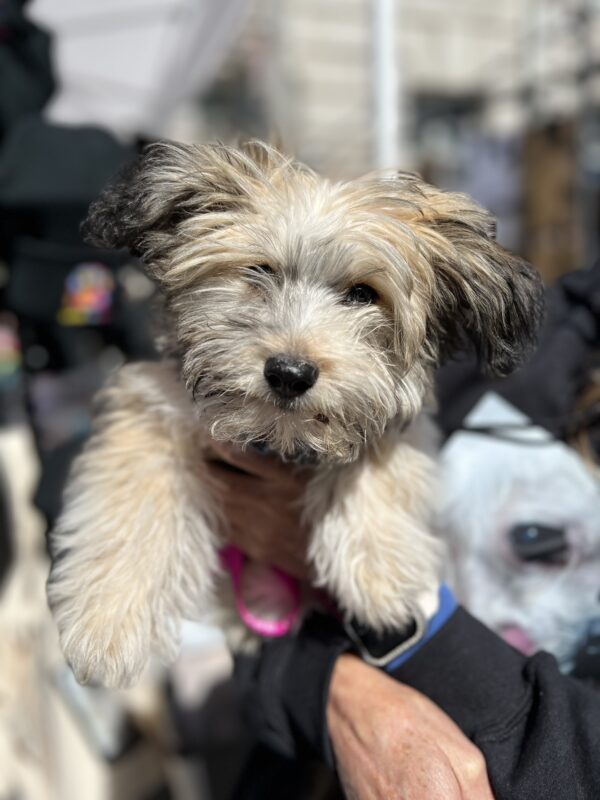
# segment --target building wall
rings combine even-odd
[[[426,95],[454,97],[481,96],[483,104],[482,125],[495,132],[514,132],[527,126],[535,116],[574,115],[590,95],[600,97],[591,81],[583,91],[576,76],[583,62],[600,49],[599,4],[573,0],[503,0],[494,4],[475,0],[396,0],[396,33],[398,66],[408,119],[404,120],[409,133],[414,127],[414,99]],[[371,42],[371,0],[256,0],[256,18],[271,19],[276,43],[275,79],[272,100],[273,115],[286,140],[291,141],[301,156],[316,166],[343,175],[362,171],[373,164]],[[576,13],[587,4],[593,13],[591,19],[579,26]],[[405,149],[405,166],[415,165],[415,153]]]
[[[262,12],[277,14],[278,58],[277,71],[280,83],[275,112],[287,138],[291,138],[301,155],[316,166],[337,174],[354,174],[373,165],[371,2],[367,0],[283,0],[276,5],[261,0]],[[493,5],[474,0],[397,0],[396,5],[396,34],[399,76],[408,100],[408,112],[410,116],[410,99],[419,93],[462,94],[485,91],[489,81],[488,68],[496,58],[510,57],[511,48],[522,27],[526,0],[507,0]],[[413,161],[413,154],[406,153],[407,162]]]

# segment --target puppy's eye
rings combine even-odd
[[[377,291],[367,284],[356,284],[349,289],[346,294],[344,300],[345,303],[354,304],[362,304],[366,305],[371,304],[377,301],[379,297]]]
[[[548,564],[566,564],[569,554],[569,545],[565,529],[561,527],[554,527],[532,522],[513,526],[510,532],[511,544],[515,555],[523,562],[542,562]]]
[[[274,270],[267,264],[260,264],[256,265],[251,265],[248,269],[253,272],[263,274],[267,274],[269,275],[274,274]]]

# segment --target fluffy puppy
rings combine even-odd
[[[423,410],[430,395],[433,369],[441,356],[471,340],[492,372],[503,375],[515,367],[531,343],[539,312],[541,284],[528,266],[495,243],[491,216],[463,195],[443,193],[406,173],[334,184],[264,144],[255,142],[239,147],[155,143],[92,206],[84,228],[88,239],[104,247],[130,248],[161,287],[167,312],[162,362],[125,366],[101,394],[92,437],[73,467],[62,514],[52,540],[55,561],[48,587],[64,653],[79,680],[123,686],[137,679],[152,647],[168,658],[175,652],[178,620],[210,607],[220,578],[217,492],[206,476],[205,461],[212,437],[246,446],[260,444],[290,460],[310,461],[315,467],[302,509],[312,531],[308,555],[318,584],[334,597],[342,613],[378,630],[403,625],[417,607],[435,603],[439,548],[431,532],[435,467],[432,428]]]

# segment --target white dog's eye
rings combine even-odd
[[[367,284],[356,284],[349,289],[345,295],[344,302],[352,304],[363,304],[367,305],[376,302],[379,297],[377,291]]]
[[[510,536],[513,552],[522,562],[541,562],[547,564],[563,564],[568,560],[569,552],[569,545],[565,528],[559,527],[554,527],[534,522],[514,525],[510,531]]]

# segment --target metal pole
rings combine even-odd
[[[371,0],[372,16],[373,97],[374,101],[374,156],[375,166],[380,169],[395,168],[400,167],[401,152],[399,116],[401,99],[399,74],[395,55],[396,13],[401,0]]]

